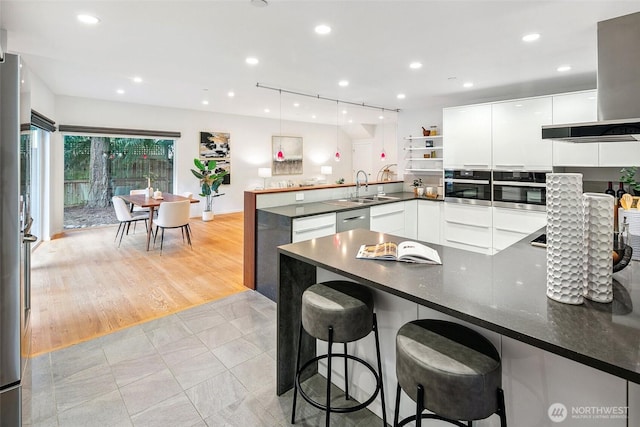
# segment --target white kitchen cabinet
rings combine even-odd
[[[595,90],[556,95],[552,96],[553,108],[553,124],[563,124],[587,122],[592,122],[597,120],[597,94]],[[574,143],[559,141],[552,141],[553,149],[553,166],[599,166],[599,143]]]
[[[540,211],[532,211],[493,207],[493,248],[495,252],[502,250],[522,239],[546,225],[546,212]]]
[[[418,226],[417,235],[418,240],[436,244],[441,244],[442,240],[441,236],[442,226],[442,217],[443,203],[425,200],[419,200],[417,204],[417,222]]]
[[[418,200],[410,200],[403,202],[404,206],[404,213],[405,229],[403,237],[413,240],[417,239],[418,221]]]
[[[552,102],[551,97],[539,97],[496,103],[492,104],[492,163],[494,169],[513,170],[552,170],[552,142],[548,140],[543,140],[541,136],[541,126],[552,124]]]
[[[295,243],[302,241],[334,234],[336,233],[336,216],[335,211],[331,213],[293,219],[292,225],[292,242]]]
[[[444,202],[444,212],[443,243],[444,245],[481,253],[492,254],[492,214],[491,207],[487,206],[481,206]]]
[[[610,142],[608,143],[599,143],[597,144],[599,152],[599,166],[604,167],[625,167],[637,165],[640,163],[640,142]]]
[[[405,235],[405,211],[404,202],[396,202],[379,205],[370,206],[370,230],[373,231],[403,236]]]
[[[443,109],[443,128],[444,140],[443,144],[444,160],[444,168],[469,169],[489,169],[491,165],[491,156],[492,136],[491,121],[492,111],[491,104],[483,104],[448,108]]]

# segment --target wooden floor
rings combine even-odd
[[[31,323],[33,335],[32,356],[58,349],[140,323],[246,290],[242,284],[243,234],[243,213],[217,215],[212,222],[203,222],[198,218],[192,218],[190,222],[193,234],[193,251],[182,240],[180,229],[166,230],[162,256],[157,243],[156,248],[146,252],[146,234],[143,223],[138,225],[136,234],[125,235],[120,249],[114,241],[117,225],[66,232],[61,238],[41,243],[32,253],[32,304]]]

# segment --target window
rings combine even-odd
[[[164,139],[122,138],[103,136],[67,135],[64,140],[64,207],[83,206],[94,208],[105,208],[110,206],[111,196],[129,194],[129,190],[146,188],[149,182],[153,188],[168,192],[173,190],[173,169],[174,139]]]

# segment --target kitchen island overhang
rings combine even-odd
[[[490,256],[438,245],[430,245],[441,255],[442,265],[424,265],[385,261],[358,260],[354,257],[360,245],[388,241],[403,241],[400,237],[363,230],[353,230],[334,235],[279,247],[278,334],[278,394],[282,394],[291,387],[295,334],[299,320],[300,299],[304,289],[316,282],[316,268],[329,271],[380,291],[385,292],[571,360],[635,383],[640,383],[640,312],[632,298],[640,293],[640,267],[633,265],[614,276],[614,301],[608,305],[589,301],[579,306],[562,304],[546,298],[546,251],[528,243],[541,232],[535,233],[496,255]],[[310,355],[315,352],[315,341],[303,336],[303,353]]]

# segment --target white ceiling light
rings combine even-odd
[[[338,82],[339,86],[343,87],[347,87],[349,84],[350,83],[346,80],[342,80]]]
[[[136,77],[133,78],[133,81],[136,83],[141,83],[143,81],[141,77],[136,76]]]
[[[409,67],[412,69],[420,69],[422,67],[422,63],[416,61],[409,64]]]
[[[297,102],[296,102],[294,103],[293,104],[294,107],[298,107],[301,105]]]
[[[381,115],[377,117],[379,118],[377,119],[384,120],[384,116],[382,115]]]
[[[99,23],[100,19],[94,16],[86,14],[81,14],[77,15],[78,22],[79,21],[85,24],[91,25],[95,25]]]
[[[245,61],[246,61],[247,64],[251,65],[255,65],[259,63],[259,60],[257,58],[253,57],[247,57]]]
[[[474,86],[474,83],[472,82],[465,82],[463,85],[463,87],[468,88],[470,88]]]
[[[233,91],[229,91],[227,95],[228,95],[228,97],[232,98],[236,95],[235,94]]]
[[[314,30],[317,34],[324,35],[329,34],[331,31],[331,27],[327,25],[323,24],[319,24],[321,25],[317,25]]]
[[[342,114],[345,115],[347,114],[347,110],[342,110]]]
[[[116,92],[121,95],[125,93],[126,92],[122,89],[117,89],[117,90]]]
[[[522,37],[522,41],[527,42],[532,42],[537,40],[540,38],[540,34],[536,33],[530,33],[532,34],[528,34]]]
[[[270,109],[269,108],[265,108],[264,111],[265,113],[269,113],[270,111]]]
[[[571,66],[567,65],[562,65],[564,66],[559,66],[557,69],[558,72],[566,72],[570,70],[571,70]]]
[[[202,103],[204,105],[209,105],[209,101],[207,100],[203,100]]]
[[[405,99],[406,97],[406,95],[402,93],[401,93],[397,95],[397,99]]]

